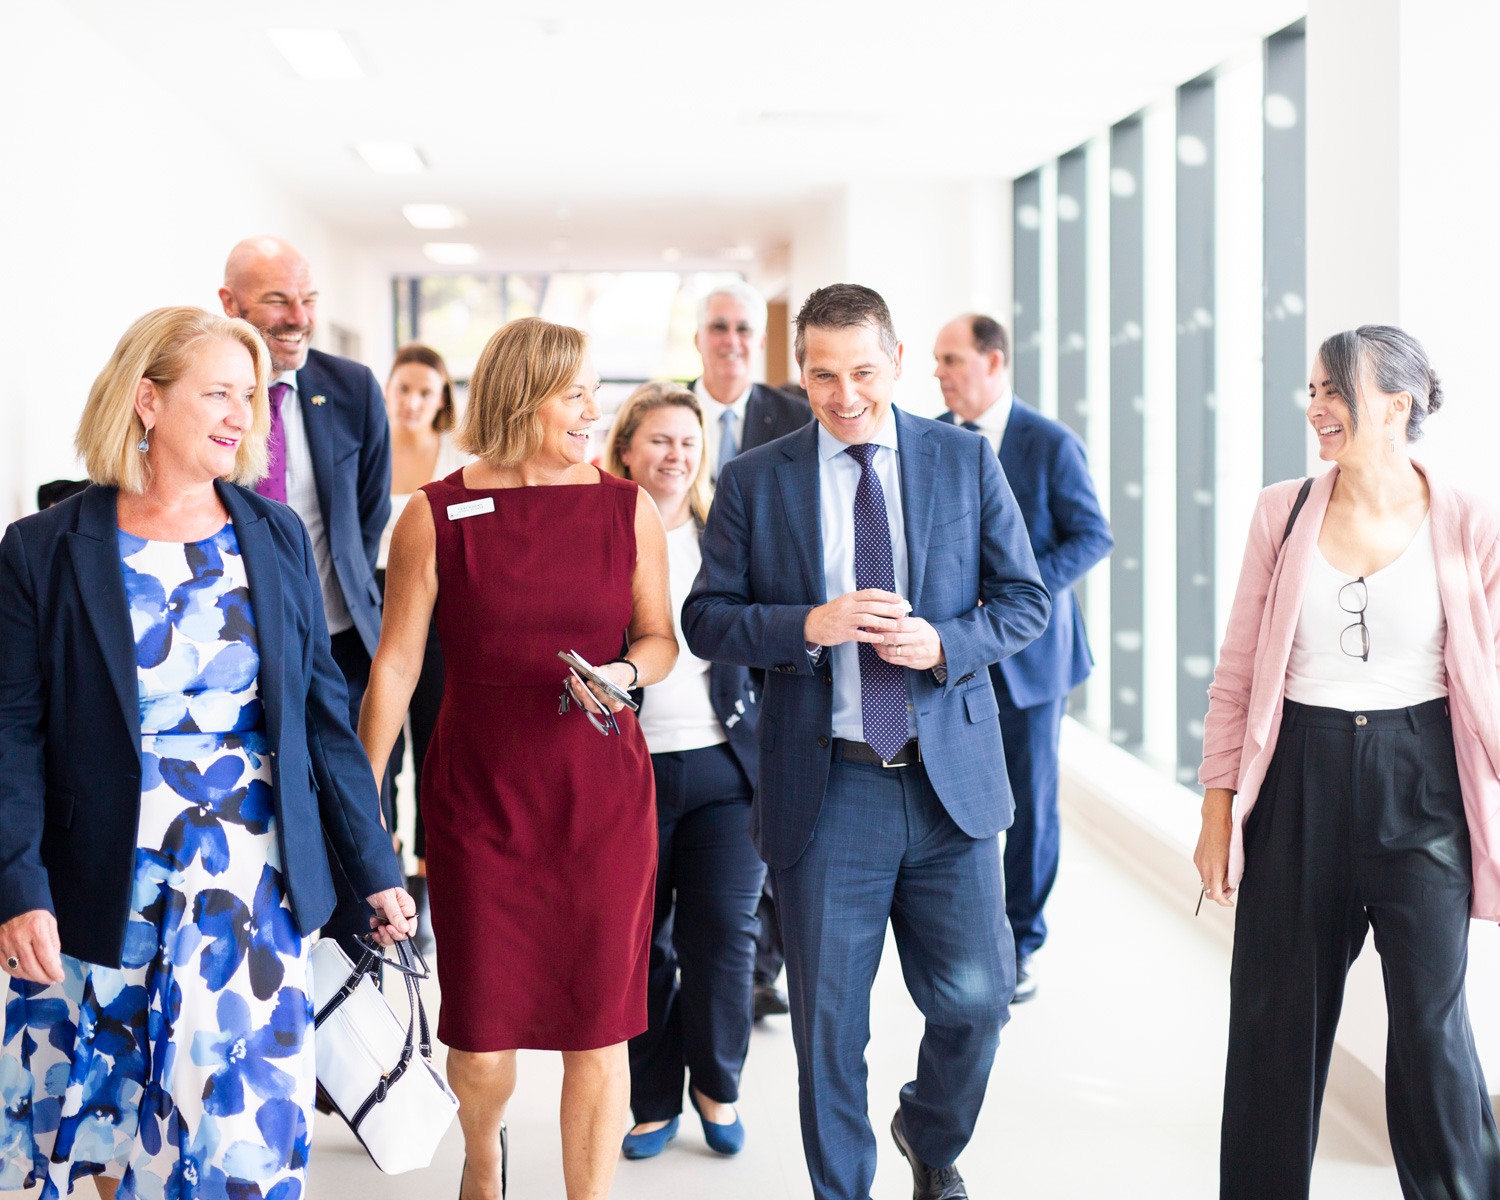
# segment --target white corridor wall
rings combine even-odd
[[[225,255],[239,237],[264,232],[288,236],[309,255],[323,294],[322,317],[364,332],[381,303],[327,230],[262,166],[245,159],[216,121],[216,112],[234,102],[264,104],[269,121],[287,120],[270,98],[180,93],[160,84],[109,46],[86,24],[58,6],[31,4],[0,7],[0,43],[10,51],[0,79],[0,155],[5,178],[0,188],[0,347],[5,365],[0,443],[0,526],[33,508],[37,483],[80,474],[71,440],[90,385],[128,323],[153,307],[185,303],[214,308]]]

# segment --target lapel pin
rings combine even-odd
[[[319,394],[312,397],[310,403],[315,406],[323,406],[326,402],[326,396]]]

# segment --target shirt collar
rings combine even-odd
[[[296,377],[296,371],[292,370],[288,370],[283,372],[268,381],[268,387],[280,383],[288,386],[292,394],[298,394],[298,387]]]
[[[870,440],[871,444],[889,448],[895,452],[899,449],[894,404],[888,410],[881,426]],[[848,449],[848,444],[839,440],[819,423],[818,430],[819,459],[824,462],[830,461]]]
[[[1001,397],[980,415],[975,423],[979,426],[980,432],[993,435],[997,440],[1003,438],[1014,403],[1014,393],[1008,393]]]
[[[716,423],[721,419],[724,406],[708,393],[701,377],[694,383],[694,391],[703,405],[705,421]],[[734,411],[739,422],[743,425],[749,400],[755,387],[753,381],[735,402],[727,407]]]

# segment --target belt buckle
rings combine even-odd
[[[909,766],[921,761],[919,742],[914,749],[913,757],[903,758],[899,761],[886,762],[882,760],[880,764],[883,769],[897,769]],[[902,747],[898,754],[906,751],[908,747],[912,747],[916,739],[910,739]]]

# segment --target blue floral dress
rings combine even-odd
[[[121,531],[118,542],[137,651],[143,778],[132,903],[121,969],[107,968],[64,956],[64,983],[47,987],[11,980],[0,1057],[0,1188],[21,1188],[42,1180],[41,1200],[70,1194],[74,1182],[101,1173],[121,1179],[120,1200],[296,1200],[303,1195],[315,1083],[307,946],[294,925],[281,875],[267,742],[258,682],[260,660],[246,573],[232,524],[207,540],[188,544],[146,541]]]

